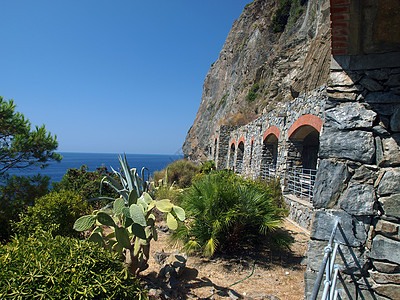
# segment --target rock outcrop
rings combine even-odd
[[[301,93],[313,90],[327,82],[329,73],[330,49],[329,8],[329,0],[291,1],[292,5],[290,11],[288,20],[283,32],[274,33],[274,18],[281,1],[265,0],[256,0],[246,6],[238,20],[234,23],[217,60],[211,67],[204,82],[201,104],[193,124],[188,133],[183,147],[184,157],[197,161],[203,160],[207,157],[209,140],[220,125],[243,125],[260,116],[263,112],[268,111],[296,97]]]

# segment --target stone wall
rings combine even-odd
[[[306,273],[306,296],[310,293],[319,267],[315,262],[320,262],[323,254],[323,248],[329,238],[329,231],[336,217],[340,217],[343,232],[337,235],[343,243],[347,240],[348,246],[340,245],[344,270],[341,280],[343,299],[400,299],[400,238],[399,234],[400,218],[400,54],[391,53],[369,56],[339,56],[332,60],[330,80],[328,87],[328,99],[325,109],[325,123],[320,137],[319,164],[313,199],[315,211],[308,254],[308,269]],[[397,55],[398,59],[394,63],[393,58]]]
[[[247,177],[254,178],[259,177],[262,173],[263,162],[274,168],[276,176],[281,178],[282,187],[286,187],[286,171],[288,167],[296,166],[301,167],[301,140],[297,139],[293,140],[288,137],[294,132],[293,127],[311,126],[315,126],[309,116],[316,118],[322,122],[324,118],[324,107],[327,99],[326,86],[323,86],[310,93],[304,94],[290,102],[280,106],[250,123],[241,127],[227,126],[221,126],[210,143],[211,150],[209,159],[216,159],[217,163],[217,168],[232,168],[237,172]],[[287,204],[289,215],[296,222],[310,231],[311,225],[312,208],[310,203],[310,199],[298,199],[297,203]],[[271,145],[264,146],[263,141],[269,137],[269,134],[273,134],[277,139],[277,151],[276,164],[271,164],[273,158],[265,159],[268,149]],[[244,150],[242,162],[242,167],[238,166],[238,146],[240,142],[244,142]],[[231,152],[233,148],[235,149],[234,153]],[[303,204],[308,202],[308,206]],[[306,116],[305,121],[302,119]],[[232,143],[235,147],[231,147]]]

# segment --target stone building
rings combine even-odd
[[[335,236],[340,243],[338,259],[342,266],[339,278],[342,299],[400,299],[400,2],[395,0],[330,0],[331,33],[331,48],[330,79],[327,84],[278,107],[250,123],[240,127],[220,126],[210,143],[210,159],[214,159],[218,168],[230,168],[245,176],[254,177],[280,177],[286,202],[289,209],[289,217],[310,231],[311,239],[308,246],[308,267],[305,275],[306,283],[305,296],[309,295],[313,287],[334,222],[339,219],[341,228]]]

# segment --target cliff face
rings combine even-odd
[[[211,67],[204,82],[201,103],[192,127],[190,128],[183,146],[183,151],[186,158],[197,161],[205,160],[207,156],[209,143],[220,125],[243,125],[282,103],[290,100],[327,82],[329,71],[330,47],[329,14],[329,0],[277,0],[256,0],[245,7],[239,19],[235,21],[217,60]],[[277,27],[277,16],[282,10],[282,6],[284,2],[289,3],[290,13],[286,14],[288,21],[282,33]]]

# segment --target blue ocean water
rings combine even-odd
[[[31,176],[39,174],[49,176],[53,182],[57,182],[61,180],[63,176],[69,168],[79,168],[83,165],[86,165],[90,171],[95,171],[96,168],[105,166],[110,172],[111,170],[110,165],[117,171],[119,168],[118,154],[102,153],[84,153],[58,152],[64,157],[60,163],[55,162],[51,162],[48,167],[42,169],[38,167],[33,167],[25,169],[15,170],[11,170],[7,173],[11,175],[26,176]],[[142,167],[146,167],[150,171],[150,175],[152,175],[154,171],[162,170],[173,161],[184,158],[182,155],[166,155],[144,154],[126,154],[127,160],[130,168],[136,168],[140,171]]]

